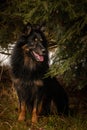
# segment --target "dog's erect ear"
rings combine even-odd
[[[24,28],[23,31],[23,33],[27,36],[31,33],[32,29],[32,25],[29,23],[27,23]]]
[[[45,32],[46,28],[46,23],[44,22],[39,24],[35,24],[34,23],[33,28],[37,30],[42,30],[40,31]]]
[[[46,22],[44,20],[40,25],[40,30],[43,32],[47,31],[46,30]]]

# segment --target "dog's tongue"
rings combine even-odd
[[[38,54],[33,51],[34,56],[35,56],[38,61],[43,62],[44,61],[44,57]]]

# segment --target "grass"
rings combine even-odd
[[[18,122],[17,119],[18,114],[17,109],[17,99],[15,96],[11,96],[15,94],[12,94],[12,91],[11,94],[5,90],[4,92],[3,90],[3,93],[0,98],[0,130],[31,130],[28,121],[30,121],[30,119],[27,120],[23,122]],[[87,130],[87,121],[86,117],[78,115],[72,117],[70,116],[66,118],[57,116],[56,114],[55,116],[43,117],[40,118],[39,123],[34,126],[32,130]]]
[[[32,130],[30,129],[35,130],[87,130],[87,112],[85,115],[80,113],[81,114],[77,113],[76,116],[74,113],[74,116],[70,116],[66,118],[64,117],[60,117],[56,115],[54,116],[45,117],[41,117],[38,123],[39,124],[37,124],[31,128],[30,121],[30,116],[28,112],[27,116],[27,120],[23,122],[18,122],[17,119],[18,115],[17,108],[18,103],[17,102],[17,97],[14,90],[13,90],[11,86],[10,88],[11,84],[11,81],[8,82],[9,76],[8,78],[8,74],[4,74],[4,75],[5,76],[1,77],[0,88],[0,130]]]

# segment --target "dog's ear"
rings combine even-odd
[[[43,23],[35,24],[33,26],[34,29],[39,30],[43,32],[47,31],[46,30],[46,23],[44,21]]]
[[[46,30],[46,22],[45,21],[39,24],[41,25],[38,25],[38,28],[43,32],[47,31]]]
[[[31,32],[32,30],[32,25],[29,23],[27,23],[24,28],[23,31],[24,35],[28,36]]]

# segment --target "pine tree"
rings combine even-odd
[[[62,75],[64,80],[67,84],[71,84],[73,80],[79,88],[81,88],[87,85],[87,0],[59,0],[53,0],[55,1],[49,0],[13,0],[15,1],[9,0],[4,0],[6,1],[0,0],[0,43],[2,47],[7,47],[9,42],[10,43],[14,43],[14,41],[16,41],[20,34],[22,30],[24,25],[28,22],[35,24],[40,24],[45,23],[46,29],[46,35],[49,42],[49,47],[55,47],[56,44],[57,49],[55,54],[53,63],[48,73],[52,76]]]

